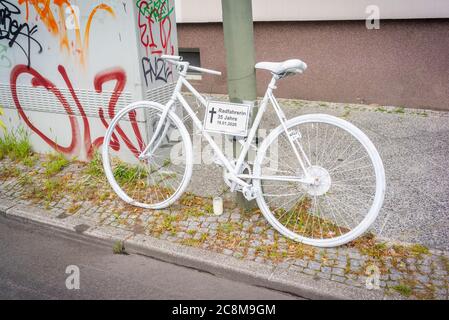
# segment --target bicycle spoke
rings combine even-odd
[[[297,148],[303,147],[304,157],[311,159],[311,166],[307,168],[313,179],[317,179],[314,184],[306,184],[293,181],[289,183],[283,182],[261,181],[263,203],[282,226],[277,228],[283,232],[290,232],[310,243],[315,244],[317,240],[325,241],[335,239],[352,232],[362,223],[376,199],[376,174],[372,158],[363,144],[349,131],[342,127],[319,121],[293,125],[288,128],[288,132],[302,132],[300,138],[296,137],[294,141]],[[280,176],[289,174],[297,177],[301,172],[300,168],[294,170],[290,173],[291,168],[290,164],[295,162],[293,151],[287,142],[283,131],[271,143],[276,144],[279,151],[279,159],[277,168],[267,168],[268,159],[264,158],[261,172],[267,171],[271,174]]]

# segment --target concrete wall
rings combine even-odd
[[[98,0],[94,1],[76,0],[65,1],[53,0],[0,0],[0,104],[4,110],[3,121],[10,131],[22,126],[29,131],[34,149],[39,152],[57,151],[81,159],[89,159],[94,149],[102,144],[104,132],[113,115],[122,107],[134,101],[143,99],[149,90],[174,80],[172,70],[158,60],[157,56],[163,53],[172,54],[178,51],[174,7],[172,0],[149,2],[142,0]],[[121,143],[120,152],[129,153],[125,144]]]
[[[321,20],[363,20],[367,17],[366,8],[373,5],[379,7],[380,13],[382,19],[404,19],[427,18],[449,18],[449,0],[319,0],[279,0],[275,1],[269,0],[252,0],[254,21],[298,21]],[[176,0],[177,21],[183,23],[212,22],[222,22],[221,0]]]
[[[420,107],[449,110],[449,19],[430,19],[426,20],[382,20],[379,30],[367,30],[364,21],[292,22],[256,22],[254,26],[256,54],[257,61],[279,61],[290,58],[299,58],[305,61],[309,67],[305,74],[288,78],[280,82],[276,95],[282,97],[342,102],[360,102],[411,107]],[[207,23],[203,24],[178,24],[179,47],[200,48],[202,66],[226,72],[222,25],[218,23]],[[197,83],[204,92],[226,93],[226,73],[221,77],[203,76],[203,80]],[[263,94],[270,76],[268,72],[257,71],[259,96]]]

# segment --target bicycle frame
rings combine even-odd
[[[295,143],[285,124],[287,120],[273,93],[276,82],[279,78],[277,75],[273,75],[262,100],[258,111],[245,142],[241,142],[242,148],[235,165],[224,155],[220,147],[217,145],[208,132],[203,130],[203,125],[181,93],[182,86],[185,86],[199,101],[206,108],[207,102],[203,96],[187,81],[186,76],[189,66],[188,62],[178,62],[168,61],[178,66],[179,76],[173,93],[170,99],[164,107],[160,120],[149,143],[139,156],[139,159],[144,159],[151,156],[151,151],[156,149],[160,142],[156,140],[160,132],[164,133],[167,129],[166,119],[170,111],[178,100],[181,104],[193,121],[196,128],[202,132],[202,136],[206,139],[223,166],[231,173],[229,177],[234,183],[230,191],[234,191],[236,184],[244,188],[251,188],[252,184],[246,182],[242,179],[264,179],[297,182],[307,184],[313,184],[314,182],[307,171],[306,166],[310,166],[310,162],[299,142]],[[257,176],[240,173],[246,157],[253,141],[257,133],[258,128],[269,101],[270,101],[276,113],[293,149],[300,166],[304,173],[304,178],[293,176]]]

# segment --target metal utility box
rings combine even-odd
[[[98,0],[94,1],[76,0],[61,1],[57,0],[0,0],[0,105],[4,113],[0,118],[10,132],[22,127],[30,132],[30,138],[35,151],[40,152],[58,151],[69,157],[88,160],[92,157],[94,148],[101,145],[106,128],[114,114],[128,104],[154,95],[154,89],[165,86],[175,80],[173,70],[158,57],[162,54],[178,54],[174,0]],[[163,100],[167,97],[158,97]]]

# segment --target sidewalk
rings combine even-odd
[[[312,298],[363,298],[376,299],[389,298],[448,299],[449,263],[449,229],[447,215],[449,189],[447,168],[449,160],[445,155],[449,150],[449,113],[335,104],[288,100],[283,102],[287,107],[285,111],[288,117],[311,112],[323,112],[345,117],[366,132],[378,147],[385,164],[387,179],[387,197],[385,205],[372,231],[377,237],[367,235],[343,247],[328,249],[313,248],[287,240],[274,231],[258,211],[244,212],[234,206],[229,195],[225,193],[225,213],[219,217],[213,216],[210,197],[199,197],[192,193],[185,194],[177,204],[165,210],[153,211],[132,207],[117,199],[105,180],[99,159],[95,159],[90,164],[67,162],[56,156],[37,155],[31,159],[13,161],[7,157],[0,161],[0,211],[8,216],[46,224],[111,241],[123,240],[127,249],[236,279]],[[191,188],[198,195],[199,181],[214,181],[214,185],[207,189],[217,193],[223,193],[217,176],[205,169],[200,177],[195,170]],[[367,290],[366,283],[375,284],[374,278],[366,271],[380,270],[379,289]]]

